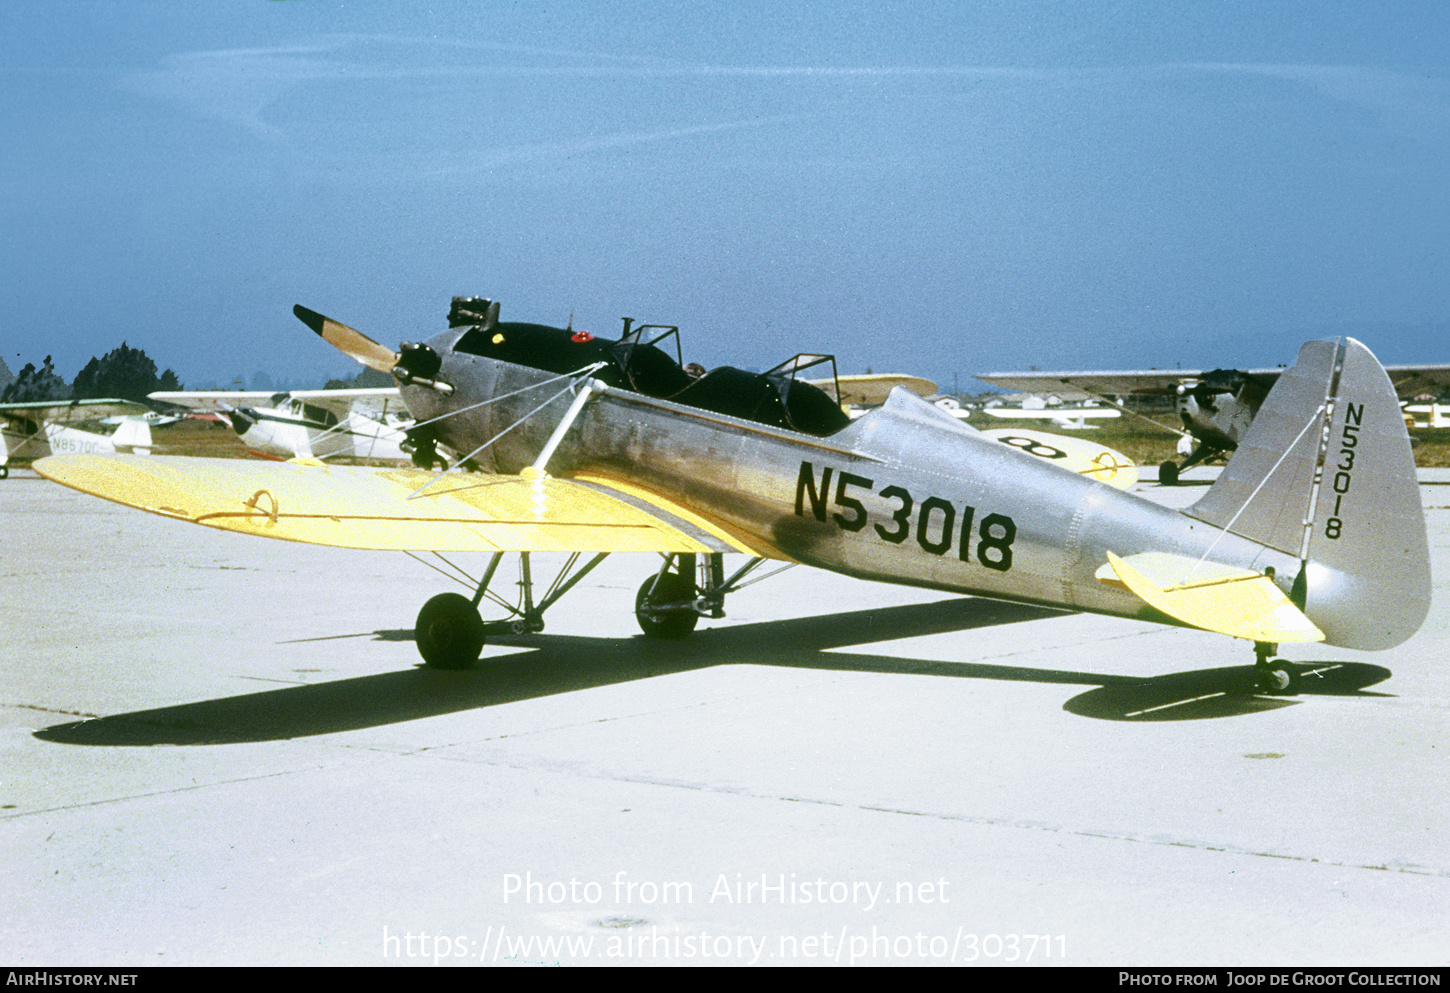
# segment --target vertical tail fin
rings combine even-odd
[[[153,444],[149,424],[145,421],[138,418],[127,417],[123,419],[111,438],[112,444],[118,448],[128,447],[134,450],[139,454],[148,454]]]
[[[1291,595],[1325,633],[1328,644],[1369,649],[1394,647],[1416,632],[1428,611],[1430,591],[1428,544],[1414,461],[1396,392],[1375,356],[1357,340],[1308,343],[1301,348],[1296,365],[1279,378],[1219,479],[1185,514],[1294,556],[1305,562]]]

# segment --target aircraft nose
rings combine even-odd
[[[238,436],[243,435],[257,423],[257,418],[254,413],[246,409],[235,409],[230,412],[230,420],[233,429]]]
[[[435,378],[441,367],[441,358],[429,345],[410,342],[404,342],[401,346],[401,350],[397,365],[413,377],[428,379]]]

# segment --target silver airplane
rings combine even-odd
[[[189,459],[59,456],[37,462],[37,471],[63,484],[166,516],[249,534],[349,547],[494,552],[472,595],[440,593],[421,608],[414,632],[429,666],[457,669],[475,664],[488,633],[540,631],[544,611],[611,551],[654,551],[665,560],[639,587],[634,609],[642,631],[652,638],[684,638],[702,617],[722,617],[724,601],[765,560],[814,566],[861,578],[1199,628],[1253,643],[1257,689],[1292,693],[1297,671],[1276,655],[1280,643],[1317,641],[1357,649],[1389,649],[1415,634],[1430,606],[1429,556],[1416,472],[1394,388],[1372,353],[1354,339],[1307,343],[1272,388],[1221,477],[1186,511],[1167,508],[1068,467],[1051,453],[995,442],[904,388],[853,422],[830,394],[797,376],[833,364],[829,356],[802,355],[760,374],[722,366],[696,377],[679,360],[677,328],[626,324],[618,341],[536,324],[499,322],[496,302],[457,299],[450,330],[395,352],[346,326],[298,306],[295,314],[326,340],[371,367],[391,371],[416,422],[409,435],[419,470]],[[528,555],[542,551],[574,552],[544,598],[535,603]],[[521,601],[513,606],[488,591],[500,559],[508,551],[520,551]],[[511,615],[486,624],[477,609],[488,595]],[[725,553],[746,553],[748,562],[726,575]]]
[[[1175,486],[1183,470],[1226,455],[1237,447],[1284,368],[1271,369],[1161,370],[1081,372],[1001,372],[978,375],[978,379],[999,387],[1035,394],[1064,392],[1098,398],[1125,412],[1137,415],[1120,403],[1121,397],[1170,397],[1183,428],[1180,434],[1191,443],[1182,462],[1167,460],[1159,467],[1159,483]],[[1401,399],[1450,387],[1450,365],[1422,364],[1384,366]]]

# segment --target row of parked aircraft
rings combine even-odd
[[[53,453],[111,453],[122,452],[146,454],[152,449],[151,426],[168,420],[145,405],[126,400],[110,399],[87,399],[83,400],[25,402],[0,404],[0,479],[7,478],[11,459],[37,459]],[[94,425],[104,430],[86,430],[77,424]]]
[[[156,392],[148,398],[163,410],[211,414],[229,423],[245,447],[256,454],[278,458],[325,458],[341,456],[399,460],[408,458],[405,433],[411,421],[395,387],[369,389],[301,390],[278,392]],[[120,398],[0,404],[0,479],[7,477],[9,461],[32,461],[56,453],[114,454],[123,453],[148,454],[156,447],[150,429],[182,419],[182,414],[160,413],[144,404]]]
[[[1159,467],[1159,483],[1173,486],[1183,470],[1234,451],[1247,433],[1266,398],[1285,370],[1280,369],[1152,370],[1105,372],[1038,372],[990,373],[976,377],[996,386],[1032,394],[1068,392],[1085,395],[1133,416],[1143,416],[1123,405],[1121,397],[1170,397],[1181,422],[1186,457],[1182,462],[1166,461]],[[1384,367],[1398,397],[1411,397],[1425,393],[1438,394],[1450,386],[1450,365],[1393,365]],[[1411,406],[1408,410],[1412,414],[1426,409]],[[1437,426],[1433,414],[1429,426]]]
[[[859,418],[847,416],[831,356],[800,354],[762,373],[722,366],[707,372],[682,364],[677,327],[630,326],[614,341],[569,328],[500,321],[497,302],[457,298],[446,332],[393,349],[300,305],[294,312],[313,331],[364,365],[392,374],[412,423],[405,433],[417,469],[68,453],[39,460],[35,470],[63,485],[175,519],[258,536],[354,548],[493,553],[480,579],[465,582],[471,594],[439,593],[419,611],[414,636],[427,666],[471,667],[488,634],[541,631],[544,613],[609,553],[657,552],[664,563],[642,579],[633,609],[649,638],[685,638],[703,617],[724,617],[724,603],[765,561],[815,566],[861,578],[1200,628],[1253,643],[1257,690],[1292,692],[1297,669],[1274,656],[1280,643],[1311,641],[1358,649],[1393,648],[1416,632],[1429,609],[1429,555],[1414,462],[1395,384],[1369,350],[1353,338],[1305,343],[1294,365],[1209,399],[1221,407],[1230,395],[1246,414],[1225,470],[1194,505],[1180,511],[1146,500],[1113,478],[1118,472],[1046,437],[991,438],[900,384]],[[536,601],[528,557],[535,552],[571,552],[546,594]],[[520,552],[520,600],[512,605],[489,590],[503,555]],[[478,610],[487,596],[508,614],[485,624]],[[744,565],[726,572],[725,555],[745,555]]]
[[[1088,430],[1094,420],[1143,415],[1123,404],[1126,397],[1170,398],[1181,422],[1180,461],[1168,460],[1159,465],[1158,483],[1175,486],[1182,471],[1234,452],[1280,373],[1281,369],[990,373],[976,377],[990,384],[1028,394],[1021,406],[987,405],[980,413],[1000,419],[1049,421],[1060,429]],[[403,460],[414,450],[406,438],[412,419],[396,387],[335,390],[156,392],[148,397],[160,410],[211,413],[230,424],[247,450],[274,458],[354,457]],[[0,404],[0,479],[6,478],[10,460],[34,460],[53,453],[148,453],[155,447],[149,429],[180,418],[128,400],[102,399]],[[871,374],[807,381],[830,390],[853,418],[884,402],[890,390],[899,386],[923,398],[938,394],[935,382],[911,375]],[[1119,486],[1131,485],[1125,458],[1111,449],[1019,428],[984,432],[1019,447],[1068,447],[1077,458],[1108,460],[1125,468],[1115,476]],[[1400,398],[1442,391],[1450,386],[1450,366],[1425,364],[1385,366]],[[1408,425],[1435,427],[1450,425],[1450,407],[1437,404],[1401,405]],[[965,419],[970,412],[950,397],[936,397],[935,404],[955,417]],[[1086,405],[1043,402],[1043,394],[1056,399],[1063,394],[1088,398]]]
[[[1050,420],[1058,429],[1090,429],[1089,421],[1140,414],[1122,405],[1124,396],[1152,396],[1173,398],[1182,424],[1181,463],[1166,460],[1159,468],[1159,484],[1175,485],[1182,470],[1232,452],[1282,369],[1245,371],[1028,372],[984,374],[978,379],[1030,395],[1021,406],[986,406],[980,413],[1003,420]],[[255,454],[283,458],[329,458],[338,456],[402,460],[410,457],[406,434],[412,420],[395,387],[332,390],[155,392],[149,398],[164,409],[210,413],[230,423],[244,446]],[[0,479],[6,478],[10,460],[32,461],[53,453],[148,453],[155,447],[149,429],[181,419],[129,400],[101,399],[0,404]],[[918,376],[880,375],[838,376],[839,400],[853,418],[882,403],[890,389],[899,386],[925,398],[935,395],[937,385]],[[1385,367],[1401,397],[1445,389],[1450,383],[1450,365],[1400,365]],[[1450,404],[1402,404],[1408,426],[1450,427]],[[1092,396],[1087,405],[1032,402],[1045,389],[1065,390]],[[1033,439],[1047,446],[1046,437],[1028,429],[985,431],[1022,447]],[[935,405],[963,420],[971,413],[951,397],[937,397]],[[1089,458],[1110,448],[1078,444],[1070,437],[1063,440]]]

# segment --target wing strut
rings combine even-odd
[[[1214,541],[1198,559],[1187,579],[1192,578],[1198,567],[1208,559],[1224,536],[1230,533],[1232,527],[1273,475],[1288,457],[1309,429],[1322,423],[1321,418],[1331,407],[1332,401],[1326,400],[1307,421],[1294,440],[1284,451],[1256,487],[1241,504],[1239,508],[1224,526]],[[1305,530],[1302,549],[1301,572],[1307,564],[1307,551],[1310,528],[1313,522],[1313,502],[1317,495],[1317,482],[1310,494],[1310,511],[1305,522]],[[1321,465],[1326,443],[1321,440],[1320,451]]]
[[[453,571],[443,569],[410,551],[410,557],[447,577],[475,590],[470,600],[453,593],[440,594],[428,601],[419,615],[414,634],[420,650],[428,664],[437,668],[465,668],[477,659],[486,636],[531,634],[544,630],[544,613],[608,557],[608,553],[597,553],[576,569],[582,553],[571,553],[539,600],[535,600],[531,553],[519,552],[518,580],[519,598],[513,604],[489,589],[505,553],[493,552],[482,577],[475,581],[459,567],[438,553],[433,554]],[[479,617],[478,607],[486,597],[509,613],[502,619],[485,622]]]
[[[25,447],[29,445],[44,434],[46,425],[44,421],[38,420],[34,422],[39,425],[36,431],[22,437],[19,443],[13,447],[13,451],[18,452],[23,451]],[[8,466],[11,455],[11,449],[5,441],[2,433],[0,433],[0,464],[6,468],[6,477],[8,477]],[[15,433],[19,435],[20,431]]]
[[[409,495],[407,499],[414,499],[431,486],[451,473],[467,468],[467,463],[484,450],[559,398],[576,388],[581,378],[587,382],[587,377],[607,363],[599,362],[554,379],[569,379],[568,383],[561,389],[550,395],[547,399],[489,439]],[[577,416],[583,405],[583,401],[592,394],[592,389],[586,387],[576,398],[568,413],[535,464],[535,469],[551,455],[562,437],[563,433]],[[451,411],[437,418],[417,424],[415,428],[429,424],[472,408],[463,408],[456,411]],[[482,403],[492,402],[503,397],[495,397]],[[545,385],[541,383],[534,386]]]
[[[585,380],[570,407],[549,438],[530,468],[541,474],[546,472],[547,464],[565,435],[581,412],[585,404],[594,393],[593,380]]]

